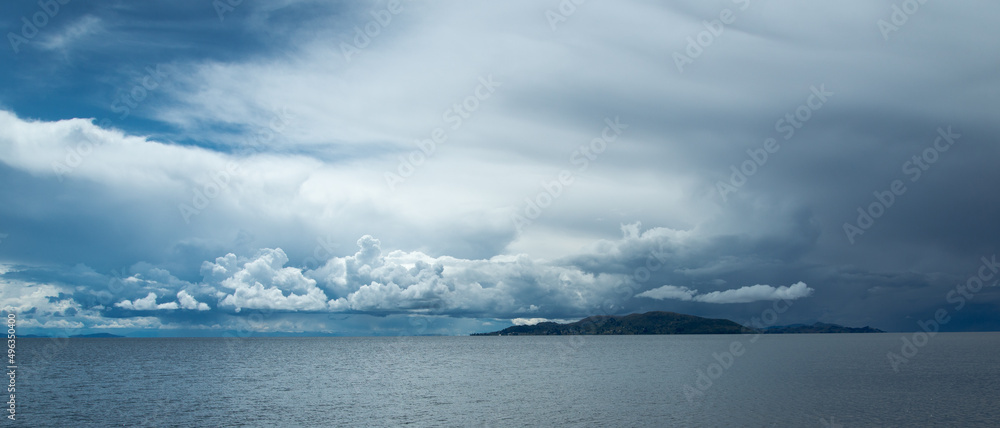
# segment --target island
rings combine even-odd
[[[784,326],[775,326],[762,329],[756,329],[744,326],[730,320],[707,318],[671,312],[656,311],[622,316],[591,316],[575,322],[564,324],[552,322],[543,322],[532,325],[519,325],[488,333],[473,333],[472,336],[564,335],[618,335],[683,334],[737,334],[752,333],[775,334],[813,333],[878,333],[883,331],[866,326],[862,328],[850,328],[834,324],[816,323],[810,326],[799,324]]]
[[[784,326],[775,326],[765,328],[761,333],[768,334],[804,334],[827,333],[885,333],[881,330],[867,326],[858,328],[847,327],[835,324],[817,322],[811,325],[799,324],[795,324]]]

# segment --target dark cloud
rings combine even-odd
[[[210,4],[67,4],[21,49],[0,49],[6,86],[0,94],[0,256],[3,306],[33,314],[26,328],[128,329],[139,334],[250,330],[349,334],[417,331],[410,321],[421,320],[425,332],[456,333],[509,325],[510,320],[569,319],[596,314],[667,310],[747,321],[791,289],[797,297],[782,323],[822,321],[909,331],[940,307],[954,310],[950,330],[1000,328],[990,263],[996,251],[998,201],[990,193],[997,176],[1000,99],[996,37],[993,2],[925,3],[893,32],[878,23],[891,18],[893,1],[805,4],[789,1],[715,1],[656,5],[643,2],[585,3],[553,26],[546,15],[557,3],[518,2],[486,5],[406,3],[370,35],[358,37],[387,4],[293,1],[265,4],[245,3],[220,15]],[[8,5],[0,24],[16,34],[37,4]],[[135,90],[145,95],[124,120],[112,103]],[[136,89],[153,66],[167,70],[156,88]],[[386,176],[408,162],[413,168],[396,187],[386,186]],[[709,38],[710,28],[726,8],[736,19]],[[612,134],[604,132],[611,122],[626,124]],[[887,197],[897,179],[906,190]],[[486,97],[480,84],[497,81]],[[516,220],[533,203],[529,221]],[[982,272],[984,288],[970,292]],[[680,53],[692,60],[677,68]]]

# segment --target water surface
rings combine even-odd
[[[764,336],[736,335],[333,338],[61,339],[19,339],[18,426],[691,426],[995,426],[1000,417],[996,399],[1000,394],[1000,333],[939,333],[894,372],[885,354],[900,351],[902,333],[877,334],[783,335]],[[730,360],[724,353],[736,346],[744,351]]]

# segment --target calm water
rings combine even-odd
[[[18,422],[7,426],[653,426],[996,426],[1000,421],[1000,333],[937,334],[895,373],[887,360],[887,352],[900,353],[902,333],[854,335],[809,335],[747,336],[469,337],[192,339],[19,339]],[[711,365],[716,359],[738,342],[745,351],[726,369]],[[684,385],[700,393],[688,400]],[[699,371],[707,372],[702,381],[703,390],[698,388]]]

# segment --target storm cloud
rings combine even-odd
[[[954,310],[947,330],[997,329],[996,249],[1000,144],[1000,82],[996,17],[1000,6],[984,1],[921,4],[888,0],[806,4],[787,0],[716,0],[662,5],[646,2],[372,2],[356,3],[293,1],[216,10],[209,3],[67,4],[30,38],[21,19],[39,11],[37,3],[7,4],[0,23],[11,35],[2,56],[0,109],[0,306],[20,313],[26,330],[118,331],[143,335],[206,334],[237,329],[273,332],[464,334],[538,320],[662,310],[747,321],[780,298],[794,302],[779,323],[822,322],[910,331],[940,307]]]

